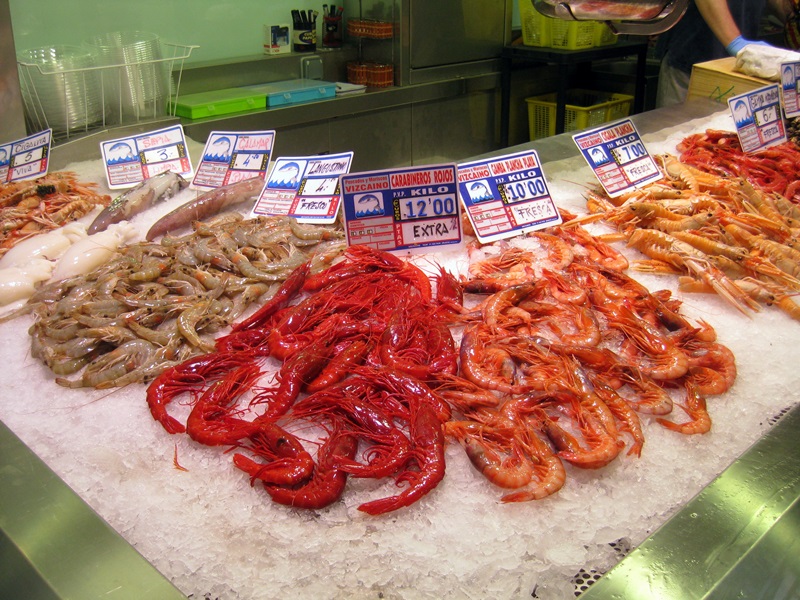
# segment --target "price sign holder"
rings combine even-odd
[[[560,224],[562,219],[553,201],[536,151],[531,150],[498,157],[473,161],[458,165],[458,188],[469,219],[479,241],[485,243],[514,236],[518,234]]]
[[[344,153],[302,157],[282,157],[275,160],[263,191],[251,211],[251,216],[269,215],[278,216],[290,216],[301,222],[321,224],[335,223],[340,204],[339,176],[348,173],[352,162],[353,152]]]
[[[744,152],[749,153],[784,142],[787,140],[784,126],[780,102],[781,97],[778,84],[771,84],[728,99],[728,103],[734,122],[741,146]]]
[[[458,193],[456,165],[429,165],[417,167],[366,172],[340,176],[345,220],[345,229],[349,245],[362,244],[381,250],[405,250],[460,243],[462,238],[460,207]]]
[[[44,131],[10,143],[0,145],[0,182],[9,183],[16,181],[40,177],[48,173],[49,159],[52,137],[52,130],[48,129]]]
[[[586,132],[572,135],[574,141],[608,195],[612,198],[662,178],[663,176],[642,141],[632,121],[625,120],[612,124],[596,128]]]
[[[192,183],[195,187],[213,189],[258,176],[266,180],[271,151],[274,145],[275,131],[236,132],[212,131],[207,139],[202,156]]]
[[[121,138],[99,143],[104,162],[109,189],[117,189],[131,187],[164,171],[172,171],[188,179],[192,177],[193,171],[182,126],[176,125],[134,136]]]
[[[785,118],[792,118],[800,116],[800,89],[798,89],[798,79],[800,79],[800,61],[781,63],[781,89]]]

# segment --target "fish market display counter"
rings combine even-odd
[[[738,376],[730,391],[708,400],[713,429],[705,435],[682,436],[644,419],[645,446],[640,458],[622,456],[598,471],[571,469],[564,489],[540,501],[502,504],[499,491],[477,474],[457,444],[447,446],[447,474],[437,488],[414,505],[376,518],[357,511],[364,498],[389,495],[394,483],[352,480],[343,499],[324,510],[301,511],[274,504],[246,475],[232,468],[229,455],[165,432],[149,415],[142,384],[107,390],[61,388],[42,364],[30,357],[29,316],[0,324],[3,392],[0,404],[0,596],[34,598],[166,598],[186,596],[196,599],[339,598],[513,598],[566,599],[585,589],[585,598],[795,597],[798,593],[797,533],[800,490],[800,427],[797,322],[769,307],[747,318],[714,296],[679,294],[674,277],[631,273],[651,290],[669,289],[681,299],[688,318],[707,321],[736,356]],[[651,153],[673,152],[680,138],[708,127],[731,129],[719,104],[700,101],[633,117]],[[516,147],[538,149],[556,203],[574,212],[585,212],[583,195],[592,178],[568,134]],[[468,261],[465,247],[416,258],[462,274]],[[100,173],[96,160],[74,155],[68,167],[85,178]]]

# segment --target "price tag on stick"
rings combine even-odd
[[[772,84],[728,99],[728,103],[734,122],[741,146],[744,152],[749,153],[787,141],[781,109],[779,88],[777,84]]]
[[[52,130],[48,129],[44,131],[10,143],[0,145],[0,183],[10,183],[16,181],[41,177],[47,173],[49,164],[49,157],[52,138]]]
[[[474,161],[458,165],[458,178],[460,195],[473,228],[480,242],[486,243],[562,223],[561,217],[551,197],[536,151],[532,150],[493,158]]]
[[[662,174],[649,154],[632,121],[626,120],[573,135],[573,139],[608,195],[612,198],[662,178]]]
[[[406,250],[425,247],[461,243],[461,220],[455,165],[433,165],[410,168],[368,172],[344,175],[340,178],[345,219],[345,229],[349,245],[364,244],[380,250]]]
[[[121,138],[99,143],[105,166],[109,188],[114,189],[131,187],[162,172],[170,170],[188,179],[192,177],[193,171],[182,126],[177,125],[125,138]]]
[[[276,131],[232,132],[212,131],[207,139],[201,160],[192,183],[195,187],[213,189],[258,176],[265,180]]]

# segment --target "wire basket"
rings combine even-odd
[[[125,125],[154,120],[166,115],[175,116],[174,105],[169,103],[170,96],[178,97],[184,62],[198,46],[159,42],[158,51],[99,55],[99,51],[90,44],[80,47],[45,47],[21,52],[17,58],[21,91],[28,130],[32,133],[52,128],[54,141],[64,140],[112,125]],[[150,47],[156,48],[151,40]]]

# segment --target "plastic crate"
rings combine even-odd
[[[550,35],[550,19],[540,13],[534,8],[531,0],[519,0],[519,7],[522,32],[523,44],[528,46],[543,47],[549,47],[551,38]]]
[[[600,47],[615,44],[618,37],[605,22],[599,22],[595,22],[595,27],[594,46]]]
[[[595,44],[596,21],[569,21],[557,19],[550,19],[550,47],[557,48],[574,50],[592,48]]]
[[[623,118],[629,115],[633,97],[629,95],[582,90],[570,90],[567,95],[565,110],[565,132],[575,131],[597,126],[601,124]],[[557,93],[550,93],[527,98],[530,140],[534,140],[555,135],[556,123]]]

